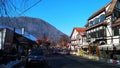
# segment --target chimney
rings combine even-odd
[[[22,26],[22,35],[24,35],[25,31],[25,30]]]

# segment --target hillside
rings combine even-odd
[[[0,20],[0,25],[12,27],[14,27],[18,29],[19,28],[20,30],[23,26],[25,29],[25,31],[34,36],[37,38],[42,38],[43,36],[47,36],[46,37],[51,39],[58,40],[60,36],[64,34],[65,33],[63,33],[55,28],[55,27],[48,23],[43,20],[42,20],[38,18],[24,17],[20,17],[14,18],[16,17],[12,18],[6,17],[1,17]]]

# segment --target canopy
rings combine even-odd
[[[116,47],[116,50],[120,50],[120,44],[108,44],[104,45],[98,46],[99,50],[113,50],[114,47]]]

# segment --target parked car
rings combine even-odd
[[[45,57],[43,53],[42,49],[38,48],[36,49],[31,50],[31,52],[26,58],[26,67],[30,68],[31,67],[44,67],[46,62],[45,61]]]

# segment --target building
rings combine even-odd
[[[87,45],[85,32],[86,28],[74,28],[72,31],[70,38],[71,42],[71,50],[76,51],[80,49],[81,48],[86,48],[86,44]]]
[[[11,27],[4,26],[0,26],[0,50],[4,50],[4,52],[9,53],[11,53],[13,49],[16,49],[17,51],[17,53],[21,51],[22,52],[28,49],[28,48],[32,48],[35,43],[36,45],[35,40],[37,39],[33,36],[25,32],[23,33],[25,34],[23,34],[21,29],[9,28]]]
[[[88,19],[88,21],[86,25],[84,26],[86,26],[86,30],[88,42],[90,46],[91,50],[91,53],[97,53],[95,52],[97,48],[101,51],[107,51],[105,52],[106,54],[104,55],[110,55],[110,54],[114,52],[112,51],[117,51],[113,53],[117,53],[116,54],[120,53],[120,0],[112,0],[111,2],[96,12],[91,15]]]
[[[0,49],[4,50],[6,48],[11,46],[13,42],[14,32],[15,31],[12,31],[9,29],[1,26],[0,31]]]

